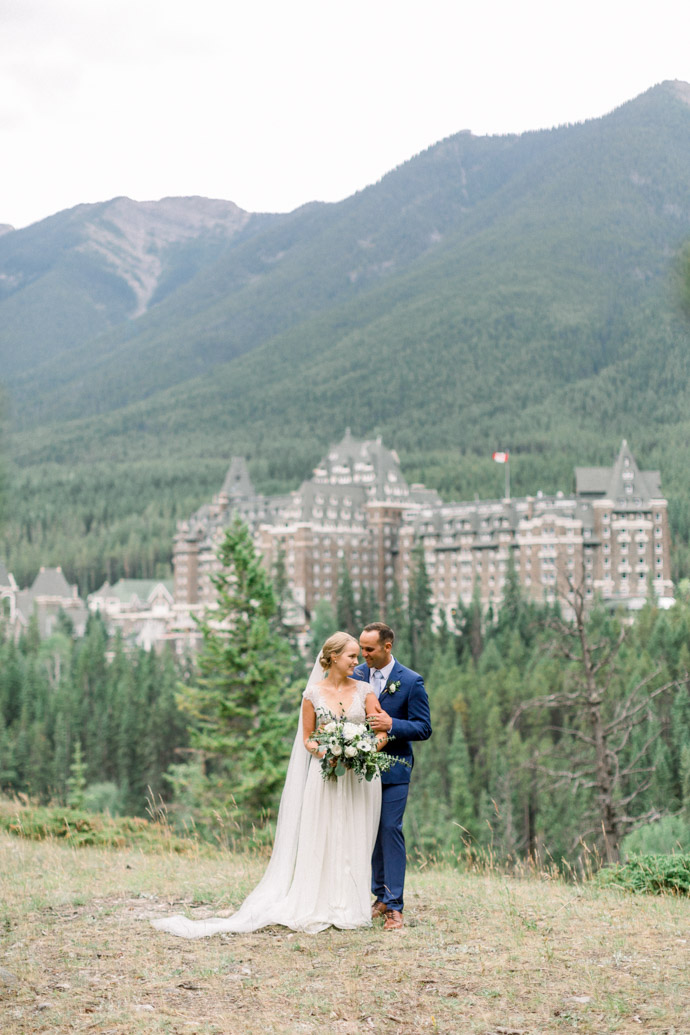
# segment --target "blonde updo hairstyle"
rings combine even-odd
[[[350,642],[355,643],[359,649],[357,641],[353,636],[345,632],[337,631],[328,638],[323,645],[318,660],[323,670],[327,673],[332,665],[333,658],[341,655]]]

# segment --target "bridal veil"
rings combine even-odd
[[[281,922],[282,907],[291,885],[296,860],[305,787],[311,757],[304,748],[301,701],[299,719],[280,803],[272,855],[260,882],[244,901],[238,911],[229,917],[194,921],[178,915],[152,921],[154,927],[177,936],[192,939],[225,932],[234,933],[250,932],[269,925]],[[323,671],[317,659],[307,683],[307,688],[323,679]]]

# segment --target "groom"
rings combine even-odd
[[[403,898],[406,858],[403,830],[403,817],[408,794],[413,754],[410,742],[427,740],[431,734],[429,703],[422,677],[399,663],[392,655],[394,631],[382,622],[373,622],[362,630],[359,643],[365,662],[354,669],[353,678],[370,683],[384,711],[369,717],[374,732],[386,731],[393,740],[385,749],[387,753],[409,762],[410,766],[396,764],[381,775],[382,801],[380,824],[372,858],[372,889],[375,899],[372,909],[372,919],[385,915],[384,930],[395,930],[403,927]]]

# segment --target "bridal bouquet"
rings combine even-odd
[[[344,717],[337,717],[329,713],[320,713],[320,724],[311,737],[326,751],[321,761],[322,776],[326,780],[335,780],[349,770],[355,772],[359,779],[370,781],[376,776],[401,760],[384,752],[376,750],[376,736],[367,723],[354,723]]]

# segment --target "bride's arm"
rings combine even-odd
[[[311,739],[316,727],[316,712],[312,703],[305,698],[302,705],[302,719],[304,744],[307,751],[317,757],[322,757],[323,753],[320,749],[317,741]]]
[[[367,694],[365,701],[365,709],[367,717],[384,712],[375,693],[371,692]],[[379,731],[376,737],[377,750],[380,751],[386,746],[388,739],[386,731]]]

